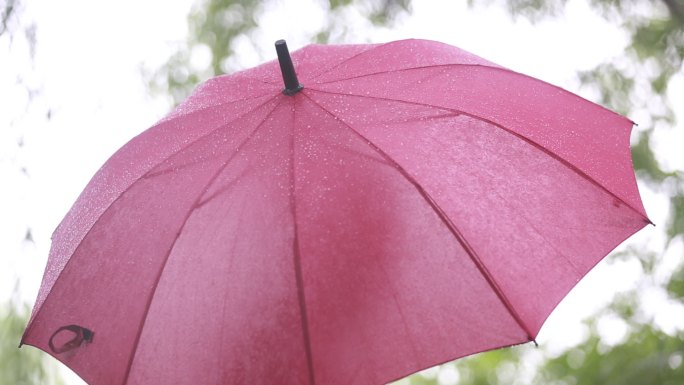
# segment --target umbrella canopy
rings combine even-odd
[[[636,184],[628,145],[632,121],[547,83],[509,70],[457,48],[432,41],[409,40],[377,45],[308,46],[290,55],[279,41],[281,60],[204,83],[171,114],[124,146],[98,171],[55,232],[47,268],[34,310],[22,341],[51,353],[91,384],[380,384],[458,357],[533,340],[555,306],[589,270],[622,241],[649,223]]]

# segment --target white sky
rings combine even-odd
[[[24,16],[36,22],[38,42],[34,64],[29,61],[25,45],[18,39],[12,44],[12,56],[8,56],[8,39],[0,40],[0,147],[0,290],[0,301],[12,295],[16,278],[20,278],[20,298],[31,304],[35,299],[50,245],[50,235],[92,175],[111,154],[133,136],[151,125],[168,111],[166,100],[149,96],[139,69],[158,68],[184,39],[187,31],[186,16],[193,1],[134,0],[106,1],[66,0],[26,0]],[[569,1],[564,20],[533,25],[523,20],[513,23],[503,10],[494,8],[467,10],[466,1],[416,1],[412,15],[402,18],[393,29],[382,29],[369,36],[367,23],[360,14],[351,11],[351,32],[345,39],[357,42],[379,42],[411,37],[425,38],[453,44],[502,65],[556,84],[588,98],[593,97],[588,89],[580,89],[574,73],[621,54],[628,40],[627,36],[592,12],[584,0]],[[547,321],[537,341],[553,352],[573,344],[587,336],[580,320],[638,281],[642,273],[638,261],[626,260],[611,266],[602,263],[576,288]],[[274,58],[273,41],[286,38],[291,50],[299,49],[325,21],[317,2],[299,2],[296,10],[280,0],[271,12],[259,20],[263,27],[250,42],[244,40],[236,44],[241,55],[231,60],[231,65],[246,68]],[[631,240],[630,244],[649,244],[658,251],[668,207],[664,198],[643,188],[646,210],[659,228],[648,227]],[[681,127],[656,133],[654,139],[660,156],[668,167],[684,170],[684,158],[680,152],[684,137]],[[645,292],[657,322],[667,330],[683,326],[684,311],[668,301],[660,291]],[[683,255],[681,243],[672,247],[664,259],[662,280]],[[24,89],[15,83],[17,74],[42,91],[30,105]],[[673,100],[684,101],[684,77],[680,74],[670,86]],[[621,320],[608,320],[603,327],[617,342],[620,337]],[[35,244],[23,242],[27,227],[31,228]],[[15,144],[22,134],[24,147],[17,152]],[[288,15],[303,21],[287,25]],[[48,108],[52,114],[50,122],[44,118]],[[26,166],[29,179],[18,170]],[[195,61],[203,61],[199,51]]]

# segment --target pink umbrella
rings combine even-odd
[[[437,364],[477,352],[534,340],[545,319],[574,285],[611,250],[649,222],[639,196],[630,157],[630,120],[547,83],[506,69],[457,48],[432,41],[408,40],[376,45],[308,46],[292,54],[301,86],[283,40],[276,43],[281,63],[271,62],[246,71],[209,80],[171,114],[120,149],[93,178],[56,231],[40,293],[22,341],[50,353],[92,384],[380,384]]]

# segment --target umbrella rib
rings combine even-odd
[[[227,127],[249,114],[271,102],[278,96],[276,95],[275,97],[269,98],[262,103],[243,113],[229,122],[222,124],[211,130],[201,135],[177,150],[167,156],[156,164],[140,178],[150,178],[165,174],[169,172],[174,172],[187,167],[217,158],[218,157],[211,157],[194,162],[187,163],[180,167],[152,172],[153,169],[165,161],[182,152],[201,140],[206,138],[217,131]]]
[[[518,216],[538,235],[544,239],[546,244],[548,245],[563,259],[577,276],[579,278],[583,277],[584,274],[582,274],[576,264],[562,251],[555,246],[552,242],[548,242],[543,236],[542,233],[536,225],[532,222],[516,208],[509,203],[498,191],[493,189],[489,190],[498,197],[500,202],[501,202],[512,211],[517,213]]]
[[[381,259],[377,259],[377,263],[380,268],[380,270],[385,278],[394,303],[400,318],[401,318],[405,333],[410,346],[414,361],[418,366],[422,366],[419,353],[415,342],[415,338],[408,325],[407,319],[403,308],[400,304],[396,289],[393,284],[393,281],[388,273],[386,268]]]
[[[301,251],[299,243],[299,237],[295,188],[295,183],[296,179],[295,172],[295,134],[294,130],[296,109],[292,108],[292,133],[290,136],[290,155],[291,159],[290,166],[290,204],[294,228],[293,253],[297,291],[304,345],[308,371],[309,385],[315,385],[315,377],[313,363],[313,359],[308,318],[308,314],[306,306],[306,298],[304,289],[302,268],[301,265]]]
[[[309,381],[309,385],[316,385],[313,365],[313,356],[312,352],[309,327],[305,293],[303,283],[303,278],[301,264],[301,254],[299,240],[298,227],[296,223],[296,219],[294,219],[294,237],[293,246],[295,270],[295,274],[300,314],[305,352],[307,363]],[[294,198],[292,198],[292,213],[294,218],[296,218],[296,209],[294,205]]]
[[[393,69],[391,70],[381,71],[364,74],[337,79],[314,83],[316,85],[323,85],[350,80],[359,79],[372,76],[386,74],[404,72],[416,70],[423,70],[433,68],[443,68],[447,69],[451,67],[479,67],[504,71],[514,74],[523,75],[516,72],[505,68],[482,64],[454,63],[448,63],[446,64],[437,64]]]
[[[453,112],[453,113],[466,116],[494,126],[522,140],[532,146],[543,152],[548,156],[572,170],[581,177],[594,185],[636,213],[646,224],[653,224],[650,220],[642,215],[639,211],[586,173],[570,162],[554,153],[542,145],[489,119],[464,111],[452,108],[432,105],[424,103],[383,97],[357,94],[349,94],[309,88],[308,92],[314,91],[328,94],[345,96],[350,97],[356,97],[394,102],[425,107]]]
[[[318,78],[338,68],[344,64],[362,55],[373,51],[377,49],[391,43],[385,43],[383,44],[379,44],[371,48],[355,54],[348,58],[343,60],[331,67],[326,69],[323,71],[308,79],[309,80],[313,81]],[[315,83],[318,84],[324,84],[322,83]]]
[[[197,209],[207,204],[215,199],[233,188],[246,173],[247,175],[247,169],[245,168],[237,177],[222,187],[212,194],[203,199],[199,200],[197,203]]]
[[[261,78],[256,77],[244,74],[240,75],[244,77],[244,78],[260,82],[260,83],[268,85],[277,85],[281,84],[277,81],[268,81]],[[239,74],[239,72],[234,74],[228,76],[234,76]],[[249,70],[244,70],[245,72]]]
[[[462,233],[425,189],[418,183],[416,179],[393,158],[374,143],[355,129],[341,118],[321,105],[304,93],[306,97],[324,111],[339,121],[344,125],[354,134],[365,142],[375,151],[392,165],[407,181],[411,183],[448,229],[466,252],[481,274],[500,300],[511,316],[526,334],[529,341],[536,341],[533,335],[494,278],[474,249],[467,241]]]
[[[199,206],[203,197],[216,180],[240,151],[238,151],[248,143],[280,104],[282,101],[277,103],[263,118],[252,131],[240,144],[237,149],[218,169],[209,179],[206,183],[202,191],[197,197],[195,201],[186,214],[181,223],[170,246],[167,251],[154,283],[143,314],[141,324],[134,342],[134,346],[126,369],[126,373],[122,384],[127,384],[130,373],[144,328],[153,298],[171,254],[180,236],[193,213]]]
[[[174,115],[175,111],[172,111],[169,116],[165,117],[152,127],[152,128],[168,121],[204,112],[208,110],[218,108],[216,107],[221,107],[235,103],[244,102],[250,100],[258,99],[266,96],[275,94],[271,91],[270,91],[255,96],[233,100],[226,101],[215,104],[208,106],[202,107],[186,112],[179,113],[178,115]],[[181,104],[179,107],[183,105]]]

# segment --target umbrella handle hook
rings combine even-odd
[[[304,86],[299,83],[287,45],[285,41],[281,39],[275,42],[275,45],[278,58],[285,87],[283,93],[290,96],[295,94],[301,90]]]
[[[84,343],[92,343],[94,336],[94,332],[86,328],[74,324],[61,327],[54,332],[50,338],[48,344],[52,352],[59,354],[72,350],[80,346]],[[53,340],[61,332],[66,330],[74,333],[73,338],[60,345],[62,346],[55,347]]]

